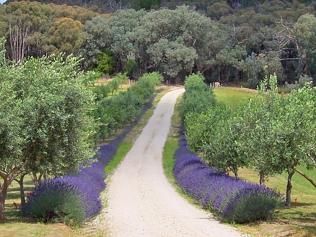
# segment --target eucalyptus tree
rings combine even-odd
[[[314,15],[310,14],[305,14],[299,18],[294,27],[295,34],[297,38],[298,44],[299,44],[302,57],[305,61],[306,64],[305,73],[312,77],[313,77],[314,83],[316,83],[316,18]]]
[[[98,16],[93,18],[85,23],[84,30],[86,34],[84,42],[82,47],[79,52],[85,59],[83,63],[84,68],[88,69],[89,68],[93,68],[98,66],[98,58],[101,57],[102,53],[106,52],[110,48],[111,40],[111,31],[109,23],[109,18],[102,16]]]
[[[62,17],[56,19],[51,26],[48,31],[48,42],[50,46],[48,53],[55,54],[64,53],[68,55],[78,51],[82,45],[84,38],[83,26],[81,22],[68,17]]]
[[[126,10],[115,12],[110,19],[106,20],[104,18],[98,17],[86,23],[87,40],[82,51],[84,57],[88,59],[88,64],[94,67],[97,63],[97,55],[108,50],[112,53],[115,59],[118,71],[124,69],[132,60],[136,66],[139,74],[149,71],[157,70],[169,79],[183,78],[193,71],[198,71],[205,72],[214,66],[217,54],[224,48],[228,48],[225,44],[228,38],[228,30],[209,18],[189,9],[188,7],[178,7],[174,10],[168,9],[163,9],[147,12],[143,10],[138,11],[132,10]]]

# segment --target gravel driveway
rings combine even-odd
[[[184,91],[183,89],[176,89],[168,93],[162,98],[149,121],[136,141],[133,147],[115,172],[110,181],[107,194],[108,200],[108,206],[105,211],[106,226],[109,236],[120,237],[208,237],[229,237],[242,236],[235,229],[227,225],[222,224],[212,218],[211,214],[191,204],[177,193],[168,181],[164,174],[162,164],[162,158],[163,148],[166,141],[171,123],[171,118],[176,100]]]

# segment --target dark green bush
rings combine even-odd
[[[212,91],[204,82],[204,78],[202,75],[198,74],[193,74],[189,76],[188,76],[185,81],[185,88],[186,92],[184,96],[184,99],[181,108],[183,119],[187,114],[192,113],[201,113],[208,110],[211,106],[215,104],[215,98]]]
[[[99,55],[97,59],[98,61],[97,71],[106,74],[111,75],[113,72],[114,66],[114,62],[113,57],[110,53],[106,52],[104,52]]]
[[[126,64],[124,68],[124,71],[128,76],[133,78],[134,74],[137,69],[137,64],[135,60],[129,59]]]
[[[100,121],[100,126],[99,135],[100,139],[104,139],[110,136],[119,129],[123,127],[128,123],[132,122],[139,113],[144,105],[147,103],[154,93],[156,86],[160,83],[161,79],[161,75],[157,73],[148,73],[150,74],[145,74],[139,79],[135,85],[129,88],[126,92],[122,92],[114,96],[105,98],[99,101],[97,110],[95,112],[95,117]]]
[[[22,210],[24,215],[33,217],[34,218],[42,220],[45,222],[56,220],[57,221],[61,221],[67,224],[72,225],[80,225],[85,219],[85,205],[76,191],[71,185],[67,185],[61,182],[55,182],[52,181],[48,182],[44,182],[38,186],[35,192],[32,197],[37,201],[33,201]],[[55,185],[50,185],[52,183]]]
[[[232,201],[231,208],[225,208],[227,209],[223,217],[227,220],[232,222],[241,223],[247,223],[252,222],[258,220],[266,220],[272,217],[273,213],[275,209],[279,204],[280,200],[278,195],[272,191],[266,188],[266,189],[262,186],[258,186],[252,189],[246,189],[242,191],[235,197],[235,201]]]

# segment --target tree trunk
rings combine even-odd
[[[37,186],[40,182],[42,178],[42,173],[39,174],[39,177],[36,173],[32,173],[32,180],[35,186]]]
[[[292,183],[292,178],[295,172],[294,169],[290,168],[288,170],[288,177],[286,191],[286,200],[285,205],[288,207],[292,206],[291,205],[291,199]]]
[[[4,178],[3,180],[3,184],[4,185],[0,186],[1,191],[0,189],[0,220],[6,219],[5,218],[4,214],[5,206],[5,202],[7,194],[7,190],[8,190],[9,183],[7,179],[8,178]]]
[[[259,174],[259,183],[260,185],[264,185],[265,183],[265,176],[264,172],[260,171]]]
[[[16,180],[18,182],[20,191],[21,206],[25,205],[25,198],[24,183],[24,178],[26,174],[22,174],[20,177],[20,179]]]
[[[236,179],[238,179],[238,168],[234,167],[232,170],[233,173]]]
[[[3,196],[2,190],[0,193],[0,220],[2,220],[6,217],[4,217],[4,212],[5,198]]]

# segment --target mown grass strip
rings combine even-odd
[[[133,145],[134,144],[130,141],[126,141],[124,140],[119,146],[117,151],[115,155],[106,167],[105,170],[106,174],[109,175],[113,173],[116,168],[120,163],[132,147]]]
[[[179,147],[179,137],[181,125],[180,107],[182,99],[182,97],[179,97],[176,103],[173,116],[172,115],[171,127],[169,132],[168,137],[164,146],[163,155],[163,166],[164,172],[169,182],[181,196],[187,200],[188,202],[192,204],[200,207],[199,203],[185,192],[177,183],[176,179],[175,179],[173,171],[175,164],[175,154],[177,150]]]
[[[169,136],[165,144],[163,154],[163,166],[165,174],[167,178],[171,184],[176,185],[176,181],[173,174],[173,169],[175,162],[175,158],[174,160],[176,150],[177,150],[179,146],[177,137],[173,137]]]

